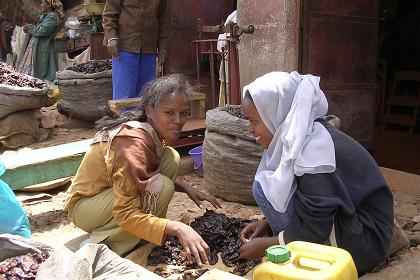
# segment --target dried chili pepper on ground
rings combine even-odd
[[[221,252],[221,257],[224,264],[229,267],[234,267],[233,273],[242,276],[249,272],[255,266],[261,262],[260,260],[249,260],[241,259],[239,255],[239,247],[242,245],[239,236],[240,231],[251,221],[232,218],[227,217],[226,215],[217,213],[211,210],[206,210],[203,216],[196,219],[191,223],[191,227],[195,229],[209,246],[211,252],[210,261],[210,265],[216,264],[218,260],[217,254]],[[156,265],[160,263],[184,266],[191,268],[198,268],[197,264],[188,264],[185,253],[177,238],[170,236],[162,247],[156,247],[149,256],[148,261],[148,265]],[[159,270],[154,272],[159,274]],[[197,279],[195,278],[186,278],[189,279]]]

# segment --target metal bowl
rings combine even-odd
[[[84,4],[82,5],[86,12],[90,15],[102,15],[102,13],[104,9],[105,3],[91,3],[89,4]]]

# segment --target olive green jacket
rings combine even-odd
[[[34,76],[40,79],[52,81],[55,79],[56,72],[58,68],[57,54],[54,49],[53,38],[60,28],[60,20],[55,12],[49,12],[41,15],[36,25],[30,25],[27,33],[37,38],[34,43],[33,48],[33,58]]]

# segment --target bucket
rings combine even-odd
[[[289,243],[285,246],[277,245],[272,246],[265,250],[266,256],[265,261],[256,267],[253,274],[253,280],[260,280],[271,279],[276,280],[293,280],[297,279],[308,280],[316,279],[335,280],[358,280],[358,274],[354,262],[350,254],[343,249],[324,245],[300,241],[294,241]]]
[[[194,163],[194,168],[197,172],[200,177],[204,177],[204,172],[202,160],[202,146],[197,146],[189,151],[189,156],[190,154]]]

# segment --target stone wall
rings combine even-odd
[[[238,25],[244,25],[253,24],[256,29],[254,33],[250,35],[246,34],[241,37],[241,41],[238,46],[240,70],[241,88],[254,80],[258,77],[266,73],[273,71],[285,71],[290,72],[298,69],[299,47],[300,0],[238,0],[237,4],[238,10]]]

